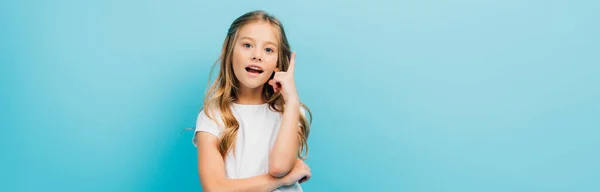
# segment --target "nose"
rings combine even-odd
[[[257,61],[261,62],[262,61],[260,57],[253,57],[252,59],[253,61]]]
[[[252,60],[256,62],[261,62],[262,60],[261,56],[260,51],[259,49],[255,49],[257,50],[253,52],[252,56]]]

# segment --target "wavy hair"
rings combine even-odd
[[[281,71],[287,71],[291,54],[291,49],[286,36],[283,26],[277,18],[261,10],[257,10],[244,14],[233,21],[229,28],[219,57],[212,67],[210,72],[211,76],[218,63],[220,69],[216,78],[212,83],[206,93],[204,100],[204,111],[208,117],[216,122],[220,122],[224,130],[221,134],[219,140],[219,151],[223,158],[232,150],[235,150],[235,143],[238,130],[240,125],[233,114],[230,107],[233,101],[237,98],[240,82],[235,78],[232,60],[234,47],[238,32],[242,27],[250,23],[263,21],[268,22],[279,31],[279,42],[277,68]],[[300,103],[301,108],[304,108],[310,117],[310,122],[304,113],[300,113],[300,128],[298,135],[300,141],[297,156],[298,158],[305,159],[308,154],[308,138],[312,121],[312,114],[308,108],[304,103]],[[272,87],[266,81],[263,86],[262,95],[263,100],[267,102],[271,110],[282,113],[285,111],[285,102],[280,92],[275,93]],[[215,110],[218,110],[221,119],[218,121],[215,117]],[[209,85],[210,81],[211,77],[209,77]]]

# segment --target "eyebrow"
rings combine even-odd
[[[244,39],[248,39],[252,41],[254,41],[254,39],[250,37],[244,36],[240,38],[240,40]],[[266,41],[267,44],[271,44],[277,47],[277,44],[270,41]]]

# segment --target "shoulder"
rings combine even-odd
[[[306,110],[307,110],[304,106],[300,106],[299,108],[300,112],[303,116],[306,116]]]
[[[222,121],[221,119],[221,115],[220,110],[216,109],[209,109],[203,108],[199,113],[197,117],[197,121],[209,121],[214,123],[218,123]]]
[[[221,117],[220,112],[217,110],[212,110],[202,109],[199,113],[197,117],[196,124],[196,131],[203,131],[211,133],[216,136],[219,136],[220,133],[223,129]]]

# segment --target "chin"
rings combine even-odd
[[[249,88],[250,89],[254,89],[259,88],[265,84],[267,82],[262,82],[262,83],[259,81],[241,81],[240,83],[245,87]]]

